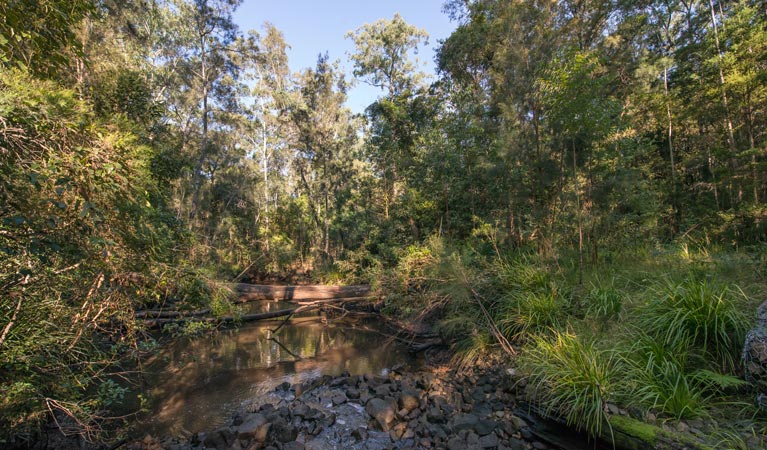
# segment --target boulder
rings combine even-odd
[[[366,404],[365,409],[368,414],[375,419],[383,431],[389,431],[395,418],[396,412],[395,406],[393,402],[389,402],[379,398],[373,398]]]
[[[419,396],[418,392],[411,389],[403,389],[399,398],[398,403],[400,408],[405,410],[409,413],[420,406]]]
[[[742,357],[743,361],[745,379],[752,384],[761,393],[757,398],[757,404],[765,411],[767,411],[767,405],[764,404],[763,398],[767,393],[767,300],[757,308],[757,324],[747,334],[744,345]]]
[[[249,415],[243,419],[243,423],[237,427],[236,431],[237,433],[237,438],[242,440],[253,439],[259,442],[265,442],[267,437],[270,426],[265,416],[257,413]]]

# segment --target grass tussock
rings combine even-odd
[[[608,422],[605,411],[607,402],[614,394],[614,381],[618,375],[619,367],[618,360],[612,352],[597,349],[593,344],[585,342],[573,333],[555,332],[550,336],[536,336],[521,360],[522,367],[529,373],[544,410],[566,418],[567,423],[595,435],[601,434],[603,428]]]

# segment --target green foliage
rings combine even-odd
[[[95,11],[95,3],[87,0],[44,0],[35,2],[25,1],[4,2],[0,7],[0,16],[4,17],[0,25],[0,63],[4,67],[27,69],[39,74],[50,75],[54,74],[68,63],[67,59],[72,56],[71,50],[79,50],[76,38],[76,29],[82,19]]]
[[[587,316],[592,317],[604,324],[609,320],[618,317],[622,309],[624,297],[623,293],[616,289],[608,285],[600,285],[600,283],[592,283],[591,288],[583,300],[585,307]]]
[[[572,333],[555,332],[551,337],[536,336],[520,360],[521,366],[529,375],[541,404],[547,413],[566,417],[567,423],[594,435],[600,435],[604,426],[609,424],[605,411],[607,402],[613,399],[616,380],[620,372],[618,363],[613,353],[599,350],[591,343],[586,343]]]
[[[525,291],[512,294],[502,302],[501,307],[499,326],[505,335],[511,338],[520,338],[533,334],[544,333],[551,329],[561,329],[566,327],[568,311],[568,300],[558,290],[556,286],[552,285],[549,291]]]
[[[686,280],[679,282],[668,279],[658,283],[650,292],[651,297],[642,311],[641,325],[645,331],[671,347],[686,343],[713,361],[718,367],[731,370],[736,367],[739,356],[739,350],[748,327],[748,322],[744,314],[745,296],[734,288],[719,285],[712,281],[688,277]]]
[[[197,321],[192,320],[192,321],[177,323],[176,322],[167,324],[163,327],[163,332],[175,337],[197,337],[208,333],[216,329],[215,324],[211,322]]]
[[[103,407],[108,408],[113,405],[117,405],[123,401],[125,395],[128,391],[128,388],[120,385],[110,379],[106,379],[98,388],[98,392],[99,402]]]
[[[0,302],[3,311],[0,362],[2,369],[1,389],[9,393],[1,415],[0,427],[5,432],[34,428],[50,409],[68,408],[83,423],[88,423],[94,402],[92,385],[101,384],[116,356],[110,343],[131,343],[136,329],[130,317],[137,287],[145,298],[157,299],[161,292],[142,284],[143,274],[156,261],[168,258],[176,245],[173,229],[163,219],[164,212],[150,201],[158,192],[147,168],[152,149],[141,144],[124,123],[104,124],[96,119],[90,104],[56,82],[39,80],[22,71],[7,70],[0,73],[0,195]]]

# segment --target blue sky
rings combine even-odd
[[[353,51],[352,41],[343,37],[347,32],[382,18],[390,19],[399,12],[407,22],[425,30],[430,34],[429,45],[419,50],[417,57],[425,64],[421,70],[429,74],[434,74],[434,50],[439,44],[439,40],[447,38],[456,26],[442,11],[443,0],[326,0],[244,0],[233,18],[243,32],[253,29],[260,30],[264,22],[271,22],[284,33],[286,41],[291,47],[288,52],[291,70],[295,72],[307,67],[314,67],[319,53],[328,52],[331,60],[339,59],[350,80],[352,68],[347,55]],[[355,112],[361,112],[381,94],[379,90],[359,82],[349,93],[348,106]]]

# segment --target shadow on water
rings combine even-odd
[[[326,374],[335,375],[345,370],[353,374],[380,373],[383,369],[399,364],[415,366],[417,362],[401,347],[379,334],[355,328],[361,321],[343,321],[326,323],[317,315],[293,319],[275,334],[270,331],[280,324],[281,320],[250,324],[201,337],[179,339],[164,346],[143,363],[144,378],[142,392],[149,412],[137,426],[138,431],[158,435],[181,435],[214,429],[225,424],[229,416],[246,402],[273,389],[282,382],[296,383]],[[364,321],[365,328],[375,327],[375,323]],[[281,304],[274,309],[284,309]]]

